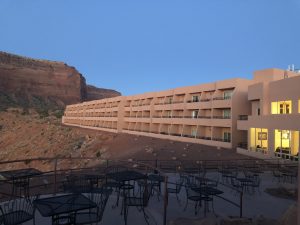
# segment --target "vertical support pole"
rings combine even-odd
[[[243,216],[243,191],[241,191],[240,194],[240,218],[244,217]]]
[[[54,160],[54,194],[58,193],[57,192],[57,164],[58,160],[56,157]]]
[[[166,175],[164,178],[164,190],[165,188],[164,193],[164,212],[163,217],[164,215],[163,221],[163,225],[166,225],[167,223],[167,214],[168,198],[168,193],[167,188],[168,182],[168,178]]]

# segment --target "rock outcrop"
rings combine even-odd
[[[74,68],[62,62],[43,60],[39,60],[20,56],[3,52],[0,52],[0,105],[5,106],[11,106],[20,105],[24,107],[37,107],[62,108],[67,104],[71,104],[81,102],[87,100],[91,100],[100,99],[106,97],[113,97],[121,94],[112,90],[110,90],[87,86],[86,83],[85,78]]]
[[[91,100],[107,98],[119,96],[121,95],[121,93],[114,90],[109,89],[99,88],[96,87],[91,85],[87,85],[86,88],[87,92],[86,93],[86,100]]]

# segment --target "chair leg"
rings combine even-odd
[[[146,215],[144,207],[142,209],[144,217],[146,221],[147,225],[149,225],[149,220],[148,222],[149,217]]]
[[[125,206],[124,207],[124,219],[125,225],[127,225],[128,213],[129,208]]]
[[[184,211],[186,211],[188,203],[188,199],[187,197],[186,203],[184,209]]]
[[[176,198],[180,206],[181,202],[178,196],[178,193],[176,193]]]

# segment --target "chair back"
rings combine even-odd
[[[108,201],[109,197],[111,193],[111,190],[107,189],[103,189],[103,192],[101,193],[89,193],[87,196],[89,199],[95,203],[96,203],[97,207],[96,209],[97,211],[97,215],[99,222],[102,219],[104,211],[105,211],[106,205]]]
[[[129,170],[128,169],[128,168],[122,165],[113,165],[106,167],[104,170],[104,171],[106,174],[120,172]]]
[[[143,182],[139,182],[140,186],[140,193],[139,191],[140,195],[139,198],[142,199],[142,206],[145,207],[148,205],[149,200],[151,196],[152,188],[152,183],[147,181],[146,183],[143,179]]]
[[[70,175],[66,177],[67,179],[67,180],[64,186],[64,191],[68,191],[74,193],[90,193],[93,188],[92,184],[90,183],[89,179],[86,178],[85,175]]]
[[[24,222],[24,214],[22,213],[25,213],[31,217],[32,220],[33,219],[35,210],[35,208],[32,202],[38,198],[38,196],[31,196],[29,197],[24,197],[16,199],[11,200],[5,203],[1,206],[0,207],[0,222],[2,219],[2,223],[0,223],[1,224],[20,224]],[[11,214],[12,212],[14,216],[12,216],[6,217],[7,214]],[[30,218],[26,218],[27,220],[30,219]]]

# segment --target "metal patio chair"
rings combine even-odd
[[[16,225],[21,224],[28,221],[33,220],[33,224],[35,225],[35,208],[33,204],[33,201],[39,197],[37,196],[30,196],[32,197],[20,198],[11,200],[5,203],[1,206],[0,207],[0,219],[1,223],[0,224],[9,225]]]
[[[87,194],[87,197],[95,203],[96,203],[97,207],[89,210],[84,211],[75,213],[74,218],[74,223],[77,225],[91,224],[98,223],[102,220],[103,216],[106,206],[108,200],[112,190],[104,188],[100,193],[91,193]]]
[[[129,207],[137,207],[140,212],[142,211],[146,222],[149,225],[149,220],[148,222],[149,216],[146,214],[145,209],[148,206],[149,200],[151,196],[151,183],[147,182],[141,182],[139,186],[140,188],[137,195],[134,196],[126,195],[125,194],[123,203],[124,211],[124,217],[125,225],[127,225]]]

